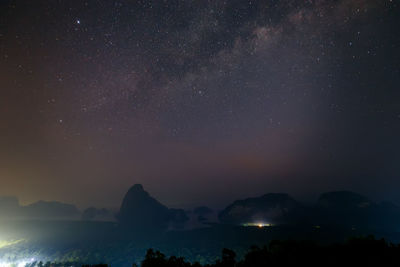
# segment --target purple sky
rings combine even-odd
[[[0,2],[0,195],[17,195],[24,204],[41,199],[66,201],[82,206],[117,207],[130,186],[138,183],[165,204],[176,207],[189,207],[202,204],[220,207],[237,198],[255,196],[270,192],[287,192],[302,200],[313,200],[322,191],[347,189],[366,194],[377,200],[391,200],[399,203],[400,95],[400,35],[395,25],[399,25],[399,2],[387,0],[231,1],[99,1],[5,1]]]

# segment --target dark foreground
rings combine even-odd
[[[114,267],[125,267],[133,264],[149,266],[231,266],[234,260],[236,266],[270,266],[294,263],[297,265],[301,262],[323,266],[336,266],[355,261],[359,266],[361,262],[374,263],[380,266],[394,262],[400,264],[400,250],[398,244],[400,239],[398,233],[386,233],[360,229],[305,225],[262,227],[246,227],[222,225],[214,225],[204,228],[185,231],[171,231],[163,233],[148,233],[144,235],[119,228],[115,223],[83,222],[68,222],[31,221],[27,222],[0,222],[0,267],[8,267],[13,264],[19,267],[23,267],[27,264],[31,267],[40,267],[39,262],[58,262],[60,266],[69,266],[94,265],[100,263],[106,263]],[[367,236],[372,233],[377,239],[368,238],[356,239],[351,237]],[[273,241],[275,240],[293,240],[291,241]],[[162,251],[165,256],[155,251]],[[147,250],[153,247],[153,252]]]
[[[400,260],[400,246],[389,243],[382,239],[378,240],[371,236],[362,238],[353,238],[344,243],[323,246],[311,241],[271,241],[269,244],[262,247],[254,246],[249,249],[242,259],[237,259],[236,253],[232,250],[224,248],[220,257],[214,263],[202,265],[198,262],[192,263],[183,257],[167,256],[159,251],[148,249],[144,259],[140,264],[132,263],[133,267],[141,266],[142,267],[254,267],[277,266],[399,266]],[[25,267],[60,267],[69,266],[98,267],[107,267],[107,264],[87,265],[72,262],[62,263],[51,263],[33,262],[25,265]]]
[[[261,247],[253,246],[241,260],[237,261],[235,252],[228,249],[222,249],[222,257],[213,264],[204,265],[210,267],[230,267],[287,266],[387,266],[399,266],[400,262],[400,246],[387,243],[384,239],[376,240],[372,237],[352,239],[342,244],[337,244],[326,246],[321,246],[309,241],[272,241],[266,246]],[[148,250],[145,258],[141,264],[142,267],[153,267],[157,266],[176,267],[201,267],[200,263],[192,263],[188,262],[183,258],[178,258],[174,256],[168,257],[158,251]]]

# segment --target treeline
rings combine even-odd
[[[204,265],[204,267],[249,267],[284,266],[390,266],[400,266],[400,246],[389,243],[382,239],[377,241],[374,237],[370,236],[366,238],[354,238],[349,240],[345,243],[322,246],[309,241],[271,241],[268,246],[261,247],[253,246],[241,260],[237,260],[235,252],[228,249],[222,249],[222,257],[213,264]],[[173,256],[169,257],[158,251],[154,251],[149,249],[140,267],[203,267],[198,263],[191,263],[182,258]]]

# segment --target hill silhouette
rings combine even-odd
[[[90,207],[86,209],[85,209],[82,214],[82,220],[89,221],[97,220],[100,221],[114,221],[115,219],[115,215],[109,210],[104,208],[98,209],[94,207]]]
[[[384,229],[390,231],[395,231],[399,229],[400,221],[400,207],[390,202],[376,203],[364,196],[350,191],[337,191],[321,194],[321,195],[316,204],[314,215],[316,220],[323,224],[329,224],[355,228],[357,227],[375,229]]]
[[[18,198],[13,196],[2,196],[4,197],[0,197],[0,218],[15,217],[19,216],[21,212],[20,210],[20,206]]]
[[[287,194],[279,193],[269,193],[271,194],[266,194],[260,197],[253,198],[249,198],[242,200],[238,200],[234,202],[219,213],[219,218],[221,222],[226,223],[235,224],[258,223],[276,224],[289,223],[294,221],[302,208],[302,205]]]
[[[39,201],[32,204],[25,206],[21,208],[24,216],[27,217],[32,218],[49,219],[47,218],[59,219],[63,219],[80,218],[80,212],[77,207],[71,204],[67,204],[55,201]]]
[[[222,224],[245,225],[270,224],[274,225],[289,224],[328,225],[334,227],[344,227],[348,229],[358,228],[394,232],[400,230],[400,207],[390,202],[377,203],[362,195],[349,191],[335,191],[321,194],[316,203],[312,205],[304,205],[285,193],[271,193],[260,196],[235,201],[220,212],[217,217]],[[144,190],[143,185],[136,184],[127,191],[116,217],[111,211],[105,209],[89,208],[82,213],[74,205],[53,201],[39,201],[22,207],[16,197],[0,197],[0,219],[13,219],[78,220],[93,221],[97,220],[106,221],[112,221],[117,220],[119,226],[127,230],[143,233],[155,231],[177,230],[190,229],[204,227],[204,223],[211,222],[213,210],[204,206],[197,207],[190,213],[191,217],[182,209],[169,208],[161,203]]]
[[[376,203],[364,196],[354,192],[348,191],[335,191],[321,194],[317,202],[313,205],[306,206],[301,204],[287,194],[266,194],[260,197],[249,198],[235,201],[220,212],[219,217],[220,222],[228,224],[239,225],[278,224],[295,224],[302,223],[314,225],[328,225],[334,227],[344,227],[350,229],[360,228],[377,230],[396,231],[400,230],[400,207],[390,202]]]
[[[80,219],[80,212],[75,205],[54,201],[38,201],[31,204],[25,206],[21,206],[17,197],[0,197],[0,218],[5,219],[58,219],[56,220],[65,219]]]
[[[188,219],[184,211],[180,209],[170,209],[155,199],[147,192],[146,192],[141,184],[136,184],[129,189],[124,198],[119,212],[117,216],[118,221],[122,227],[135,231],[145,232],[156,231],[164,231],[172,224],[178,227]]]

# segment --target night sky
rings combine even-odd
[[[190,207],[201,204],[220,207],[235,199],[273,192],[286,192],[301,200],[311,200],[324,191],[346,189],[369,195],[373,199],[400,202],[400,5],[398,0],[166,0],[118,1],[24,0],[16,1],[0,0],[0,195],[16,195],[25,204],[39,199],[64,201],[82,206],[117,207],[129,186],[141,182],[147,191],[169,206]]]

